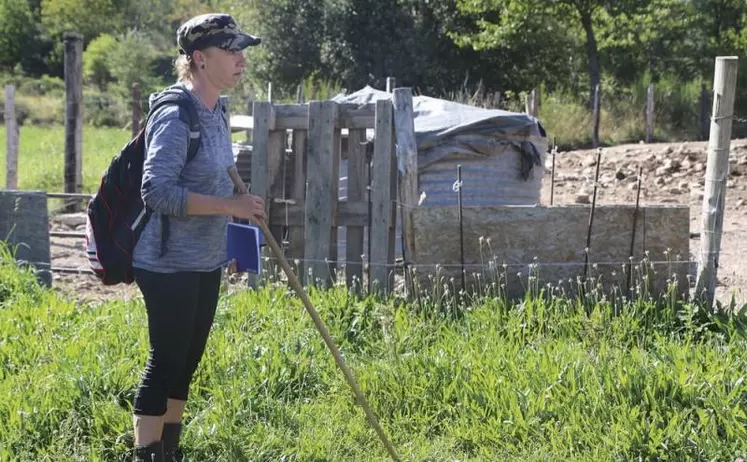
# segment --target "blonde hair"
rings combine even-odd
[[[178,81],[182,82],[186,82],[191,80],[193,76],[193,73],[196,68],[195,63],[189,60],[186,55],[180,55],[175,62],[175,70],[177,74]]]

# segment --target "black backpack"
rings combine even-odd
[[[141,195],[141,187],[146,148],[145,128],[148,120],[138,134],[126,144],[114,158],[103,175],[97,192],[88,203],[87,210],[86,243],[90,268],[104,285],[129,284],[133,282],[132,259],[135,246],[153,211],[144,205]],[[163,105],[176,104],[180,105],[179,116],[190,128],[190,138],[187,156],[187,163],[193,159],[200,145],[200,125],[196,107],[188,94],[179,87],[169,87],[154,97],[149,108],[148,119]],[[165,242],[168,236],[168,216],[164,215],[162,219],[162,255],[165,251]]]

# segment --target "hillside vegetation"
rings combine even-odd
[[[306,98],[323,98],[340,91],[354,91],[367,84],[382,89],[388,75],[419,93],[481,105],[523,111],[526,92],[539,87],[542,96],[539,116],[551,136],[563,147],[588,145],[592,133],[591,114],[593,87],[600,85],[602,114],[600,135],[605,145],[639,140],[644,136],[646,89],[649,83],[655,83],[655,137],[664,141],[703,138],[698,125],[704,89],[706,114],[710,113],[714,57],[728,55],[744,56],[747,49],[747,4],[741,0],[690,0],[582,1],[492,0],[435,2],[426,0],[294,0],[236,1],[166,0],[155,3],[138,0],[91,2],[80,0],[6,0],[0,3],[0,43],[5,51],[0,60],[0,81],[17,85],[20,117],[27,123],[60,124],[64,118],[62,33],[73,29],[84,36],[85,119],[90,124],[124,127],[130,122],[131,84],[141,85],[144,104],[149,93],[175,80],[171,63],[177,54],[174,37],[177,26],[193,15],[214,11],[229,11],[247,31],[263,37],[263,45],[247,51],[247,76],[232,93],[234,110],[245,113],[252,89],[256,98],[267,99],[267,83],[272,83],[273,101],[295,101],[298,85],[304,86]],[[736,108],[747,104],[747,66],[741,62]],[[734,137],[747,136],[747,124],[737,124]]]

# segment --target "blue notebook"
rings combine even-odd
[[[244,272],[248,271],[255,274],[259,274],[261,269],[260,246],[264,244],[261,230],[257,227],[251,225],[232,222],[228,224],[227,233],[227,252],[229,260],[236,259],[237,271]]]

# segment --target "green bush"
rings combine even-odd
[[[118,43],[114,37],[108,34],[102,34],[91,42],[83,53],[83,70],[86,80],[101,89],[106,89],[107,85],[114,80],[109,65],[111,52],[117,47]]]

